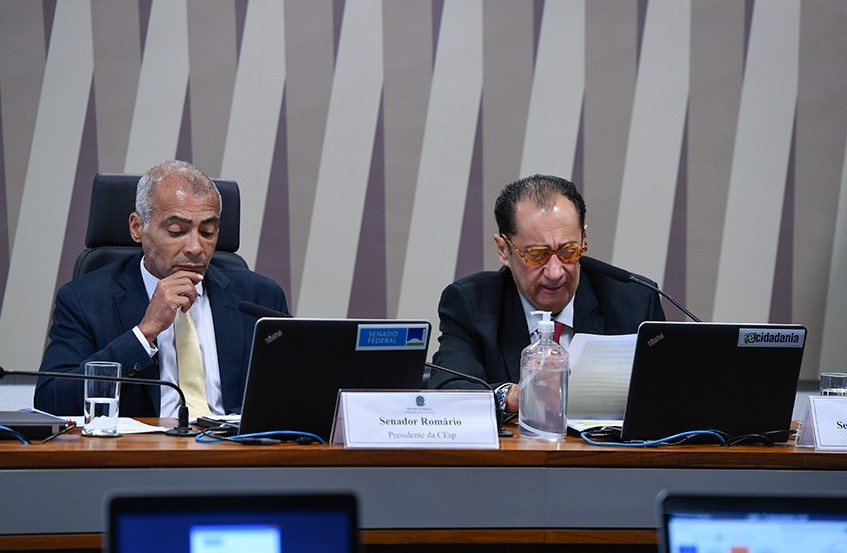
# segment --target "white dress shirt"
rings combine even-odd
[[[207,399],[212,414],[224,415],[219,365],[216,346],[216,341],[211,308],[208,296],[204,292],[203,282],[196,284],[197,297],[189,312],[195,324],[199,340],[205,375],[205,384]],[[141,343],[147,350],[151,358],[158,352],[159,356],[160,379],[178,384],[178,372],[173,324],[157,336],[158,348],[154,345],[149,344],[137,325],[133,330]],[[176,417],[179,404],[179,396],[175,390],[163,386],[161,390],[160,417]],[[160,281],[146,269],[142,257],[141,272],[149,300]]]
[[[574,294],[569,303],[557,314],[550,320],[562,322],[565,326],[559,338],[559,343],[567,350],[574,333],[573,325],[574,313]],[[530,336],[530,344],[538,339],[538,327],[539,323],[542,319],[541,315],[533,315],[531,311],[536,311],[518,289],[518,294],[520,298],[524,311]]]

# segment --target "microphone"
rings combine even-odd
[[[665,298],[684,313],[695,322],[703,322],[676,300],[653,284],[645,277],[631,273],[623,269],[614,266],[594,258],[584,256],[580,258],[580,265],[587,269],[604,275],[615,280],[625,283],[633,282],[653,290],[661,296]]]
[[[29,371],[7,370],[0,366],[0,379],[7,375],[21,375],[33,377],[39,377],[43,376],[63,379],[88,380],[159,386],[167,386],[175,390],[179,396],[180,404],[178,408],[178,421],[177,426],[165,432],[166,435],[184,437],[192,437],[198,435],[199,431],[192,429],[189,425],[189,412],[183,392],[175,383],[169,381],[128,377],[96,376],[73,373],[69,373],[45,371]]]
[[[254,303],[247,301],[240,301],[238,304],[238,309],[244,313],[252,316],[258,318],[268,317],[273,318],[291,318],[290,314],[279,311]]]
[[[465,374],[430,362],[424,362],[426,367],[447,373],[464,380],[478,384],[491,391],[494,396],[494,403],[496,419],[498,430],[499,437],[510,437],[514,434],[503,427],[503,415],[499,406],[494,388],[489,383],[484,380],[474,376]],[[441,388],[442,385],[437,388]]]

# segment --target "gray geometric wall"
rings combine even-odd
[[[2,0],[0,10],[0,366],[34,370],[40,361],[56,288],[69,279],[75,257],[83,246],[91,180],[96,171],[139,172],[169,157],[190,160],[211,175],[238,180],[242,194],[242,254],[253,268],[281,282],[296,316],[423,317],[437,324],[436,307],[441,289],[458,276],[498,266],[493,243],[493,201],[502,185],[536,171],[573,178],[587,199],[590,254],[651,277],[706,321],[800,322],[810,328],[803,377],[815,378],[819,369],[847,369],[847,172],[847,2],[836,0],[52,0]],[[674,308],[666,307],[670,318],[683,319]]]

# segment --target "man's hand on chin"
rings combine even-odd
[[[187,312],[193,304],[197,294],[195,285],[203,280],[203,275],[194,271],[184,270],[179,270],[174,273],[160,280],[151,298],[142,320],[138,325],[139,329],[149,342],[153,343],[158,335],[173,324],[177,310]]]

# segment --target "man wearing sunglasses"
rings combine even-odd
[[[498,232],[493,238],[503,267],[498,271],[481,272],[458,280],[444,289],[439,305],[440,329],[439,348],[434,357],[434,363],[486,380],[496,389],[501,408],[508,412],[517,412],[519,397],[517,384],[520,374],[520,353],[537,335],[538,316],[530,313],[537,310],[551,312],[557,328],[555,337],[566,348],[575,332],[610,335],[635,333],[642,320],[665,320],[658,294],[644,287],[630,285],[581,268],[579,260],[588,249],[585,202],[573,183],[556,176],[535,175],[511,183],[502,190],[494,205]],[[472,383],[433,371],[429,387],[473,387]]]

